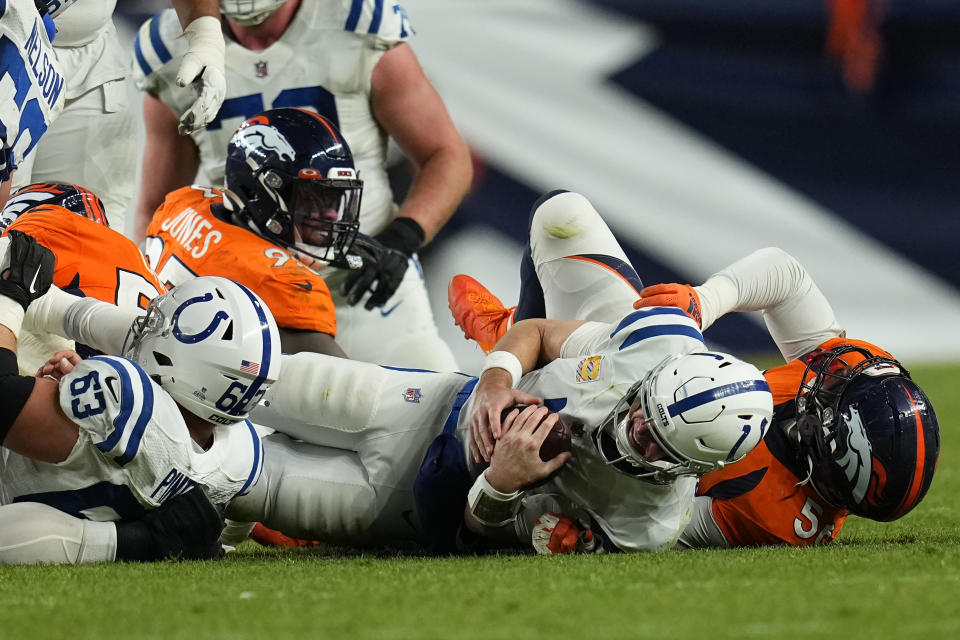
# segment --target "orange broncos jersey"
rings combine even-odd
[[[165,290],[147,264],[135,244],[121,234],[104,225],[79,215],[57,205],[41,205],[31,209],[12,223],[7,230],[16,229],[32,236],[56,255],[54,285],[68,292],[94,298],[126,308],[137,307],[146,308],[148,301]]]
[[[214,211],[222,208],[222,192],[213,188],[190,186],[171,192],[155,214],[147,230],[145,255],[163,283],[169,288],[198,275],[206,275],[227,277],[248,287],[264,299],[281,328],[311,330],[336,336],[335,308],[328,288],[323,279],[282,249],[248,230],[218,218]]]
[[[887,352],[869,343],[836,337],[825,342],[809,354],[764,373],[774,397],[774,423],[762,441],[741,461],[705,476],[700,481],[696,495],[712,497],[712,515],[731,547],[779,545],[803,546],[830,542],[838,535],[848,514],[846,510],[835,508],[822,499],[811,485],[795,486],[806,477],[806,461],[798,459],[795,447],[789,442],[781,423],[795,420],[794,402],[809,358],[821,351],[847,344],[863,347],[873,354],[891,357]],[[849,364],[859,362],[863,357],[855,353],[843,357]]]

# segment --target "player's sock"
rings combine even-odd
[[[472,277],[463,274],[453,277],[448,288],[448,302],[456,324],[463,330],[465,337],[476,341],[484,352],[489,353],[496,343],[513,323],[513,313],[516,307],[505,307],[501,301]]]
[[[250,533],[250,538],[263,546],[288,547],[299,547],[321,545],[319,541],[304,540],[292,538],[278,531],[269,528],[260,523],[256,523]]]

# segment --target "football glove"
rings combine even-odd
[[[690,285],[675,283],[659,284],[644,288],[640,293],[641,299],[636,301],[633,306],[636,309],[655,306],[670,306],[678,308],[695,321],[698,326],[702,326],[702,318],[700,298],[695,289]]]
[[[343,285],[341,292],[346,298],[349,305],[356,305],[369,290],[370,295],[364,306],[368,310],[384,305],[394,294],[402,281],[411,256],[422,244],[425,237],[424,231],[417,222],[410,218],[395,218],[380,234],[373,238],[358,234],[351,250],[363,257],[363,265],[348,276]]]
[[[220,19],[210,16],[201,16],[190,22],[184,30],[184,35],[187,40],[188,48],[179,67],[176,82],[181,87],[192,85],[199,94],[196,100],[180,118],[178,128],[180,134],[185,135],[200,129],[215,118],[225,97],[226,83],[224,68],[225,47]]]
[[[4,296],[13,300],[26,310],[30,303],[46,293],[52,284],[55,265],[55,256],[49,249],[39,243],[31,236],[17,230],[12,230],[7,233],[10,242],[0,263],[0,296]]]
[[[598,543],[592,531],[587,527],[564,515],[551,512],[546,512],[539,517],[535,523],[532,532],[532,546],[539,555],[582,553],[592,553],[598,551]]]
[[[146,512],[139,520],[118,522],[116,526],[117,532],[117,560],[136,561],[153,561],[171,558],[196,560],[201,559],[216,559],[224,554],[219,538],[224,527],[223,516],[209,499],[201,487],[197,486],[180,495],[168,500],[159,506]]]

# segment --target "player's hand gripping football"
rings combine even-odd
[[[55,256],[49,249],[39,243],[31,236],[16,230],[11,230],[0,241],[0,295],[16,301],[25,311],[30,303],[46,293],[52,283],[55,266]]]
[[[568,451],[561,452],[552,459],[545,461],[540,457],[540,450],[545,440],[559,420],[559,414],[550,412],[546,407],[532,405],[524,408],[511,410],[504,421],[504,431],[491,458],[490,466],[486,473],[486,479],[494,488],[505,493],[513,492],[545,478],[565,464],[572,454]]]
[[[591,553],[598,552],[599,546],[592,530],[588,527],[564,515],[552,512],[546,512],[538,518],[532,530],[532,546],[539,555],[582,553]]]
[[[700,298],[695,289],[690,285],[675,283],[653,285],[645,288],[640,292],[641,298],[633,304],[635,309],[657,306],[670,306],[678,308],[695,321],[698,326],[702,326],[702,318]]]
[[[502,434],[501,416],[504,410],[517,404],[538,405],[542,403],[541,399],[512,388],[512,379],[509,371],[494,368],[484,372],[474,391],[474,401],[469,423],[471,453],[475,462],[479,464],[483,461],[490,462],[494,449],[495,440],[499,439]]]
[[[210,16],[200,16],[191,21],[183,31],[189,47],[179,67],[176,82],[180,87],[193,86],[198,93],[198,97],[185,113],[180,117],[178,128],[181,135],[186,135],[202,128],[216,117],[226,93],[226,81],[224,67],[225,47],[220,19]]]

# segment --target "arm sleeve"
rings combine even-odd
[[[716,320],[731,311],[762,311],[769,332],[786,360],[791,360],[811,350],[826,340],[844,335],[828,302],[805,269],[797,260],[781,249],[767,248],[753,253],[712,276],[703,284],[695,288],[700,296],[702,312],[702,329],[706,330]]]
[[[111,354],[120,354],[127,334],[134,320],[141,315],[142,311],[121,308],[92,298],[79,298],[52,286],[48,292],[29,306],[24,319],[24,328],[35,332],[57,334]]]

